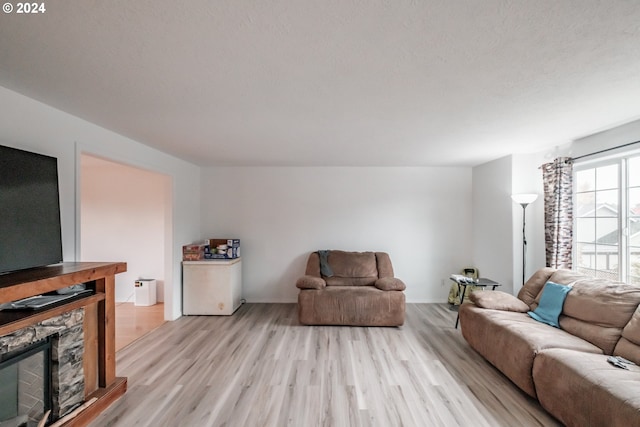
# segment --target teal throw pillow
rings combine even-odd
[[[563,305],[567,295],[571,289],[571,286],[560,285],[552,282],[547,282],[544,287],[538,307],[533,311],[528,312],[529,316],[536,320],[550,325],[559,328],[559,316],[562,311]]]

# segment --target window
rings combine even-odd
[[[594,164],[574,165],[574,189],[575,205],[574,214],[574,268],[579,271],[588,275],[640,285],[640,156],[619,158]]]

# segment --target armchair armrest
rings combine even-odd
[[[392,277],[385,277],[376,280],[375,284],[374,284],[376,288],[386,291],[404,291],[406,288],[406,286],[400,279]]]
[[[320,277],[313,276],[309,275],[306,275],[299,278],[296,283],[296,287],[303,289],[322,289],[326,287],[326,281]]]
[[[530,311],[530,307],[523,301],[512,295],[502,291],[492,291],[479,290],[471,292],[469,299],[477,306],[482,308],[525,313]]]

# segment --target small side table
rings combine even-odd
[[[481,278],[474,280],[465,277],[463,276],[453,275],[449,278],[453,281],[458,284],[459,287],[462,286],[462,292],[460,298],[460,307],[463,304],[467,287],[468,286],[473,286],[485,288],[491,286],[491,290],[495,290],[497,286],[502,286],[499,283],[487,278]],[[455,324],[455,329],[457,329],[459,322],[459,312]]]

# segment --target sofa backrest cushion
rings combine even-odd
[[[544,286],[551,276],[551,275],[558,270],[551,268],[542,268],[534,273],[527,281],[520,290],[517,297],[530,307],[531,310],[535,310],[536,306],[537,306],[536,299],[541,292]]]
[[[545,282],[550,281],[565,285],[572,285],[572,289],[567,296],[559,320],[560,328],[571,334],[586,340],[602,349],[607,354],[612,354],[617,343],[624,341],[623,346],[627,346],[627,354],[631,351],[629,345],[640,345],[640,314],[636,314],[638,321],[637,331],[632,324],[625,333],[629,337],[622,337],[623,330],[631,320],[632,316],[640,304],[640,288],[620,282],[594,278],[571,270],[544,268],[537,271],[526,283],[518,294],[518,298],[525,302],[533,311],[537,308]]]
[[[375,255],[377,263],[377,273],[379,278],[394,278],[394,273],[392,265],[390,258],[388,254],[384,252],[376,252]]]
[[[612,354],[617,343],[621,336],[622,330],[627,324],[640,303],[640,288],[620,282],[594,278],[563,270],[559,270],[549,278],[556,283],[573,284],[573,288],[566,298],[560,318],[560,327],[567,332],[584,339],[599,347],[607,354]]]
[[[318,252],[312,252],[309,256],[307,262],[306,270],[305,271],[305,275],[317,277],[321,277],[320,266],[320,260]]]
[[[622,331],[622,336],[618,342],[614,350],[614,354],[625,358],[632,361],[640,366],[640,305],[634,313],[632,317]]]
[[[378,278],[378,274],[376,256],[374,252],[348,252],[336,250],[331,250],[328,255],[328,263],[333,271],[333,277],[324,277],[328,286],[354,286],[373,285]]]

